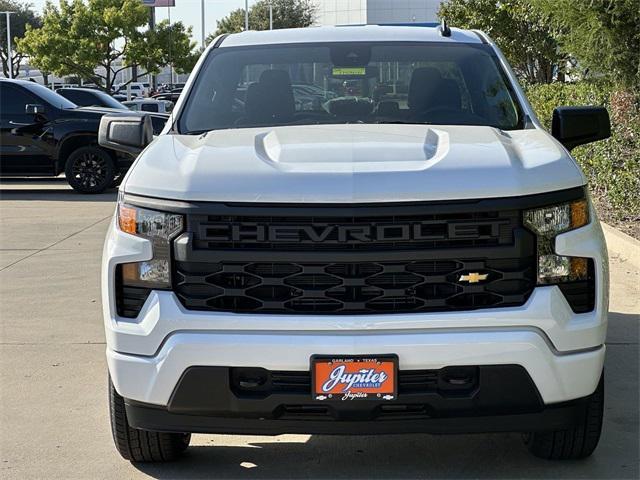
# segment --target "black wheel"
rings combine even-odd
[[[174,433],[158,432],[136,429],[129,426],[126,415],[124,400],[116,391],[109,377],[109,400],[111,428],[114,441],[117,450],[124,459],[134,462],[165,462],[177,459],[188,448],[191,437],[191,433]]]
[[[71,153],[67,159],[65,166],[65,174],[68,182],[73,189],[82,193],[99,193],[111,186],[115,177],[115,164],[111,156],[104,150],[96,146],[86,146],[77,149]]]
[[[597,446],[601,433],[603,418],[604,390],[604,373],[595,392],[589,397],[584,416],[573,429],[530,433],[524,435],[524,441],[530,452],[538,457],[551,460],[559,460],[582,459],[591,455]]]

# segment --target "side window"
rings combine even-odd
[[[78,92],[72,91],[67,89],[63,89],[62,91],[61,89],[61,94],[66,98],[75,103],[78,105],[81,105],[80,100],[81,100],[79,97]]]
[[[158,112],[158,105],[154,104],[142,104],[141,106],[141,110],[143,111],[154,112]]]
[[[80,106],[91,106],[98,105],[99,103],[94,96],[89,93],[85,92],[77,92],[77,100],[71,100],[75,103]]]
[[[0,109],[0,115],[4,116],[7,115],[24,115],[26,105],[32,103],[38,103],[37,100],[20,88],[16,88],[0,81],[0,105],[3,105]]]

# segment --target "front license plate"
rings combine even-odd
[[[392,355],[383,355],[374,357],[313,356],[311,360],[311,366],[313,393],[313,399],[321,401],[332,400],[378,400],[389,401],[397,399],[397,357]]]

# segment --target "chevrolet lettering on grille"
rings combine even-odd
[[[475,222],[470,223],[464,222],[435,223],[425,222],[382,224],[320,225],[303,225],[287,224],[266,225],[254,223],[208,224],[203,226],[201,237],[209,241],[247,243],[276,242],[289,243],[359,243],[382,242],[403,242],[444,239],[457,239],[487,237],[498,237],[501,226],[509,222],[502,220]]]

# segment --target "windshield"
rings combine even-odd
[[[486,45],[429,43],[371,43],[357,42],[221,48],[212,50],[197,78],[178,123],[180,133],[199,133],[216,129],[287,125],[363,123],[398,123],[464,125],[483,125],[506,129],[522,128],[523,122],[520,107],[507,79],[490,47]]]
[[[111,96],[101,91],[95,91],[94,94],[99,97],[102,102],[102,106],[110,108],[119,109],[127,109],[124,105]]]
[[[33,82],[29,82],[28,87],[32,92],[41,98],[54,107],[62,109],[73,109],[78,106],[61,95],[37,83]]]

